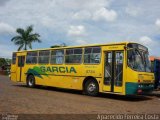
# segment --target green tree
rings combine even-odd
[[[31,50],[32,48],[32,43],[34,42],[38,42],[39,43],[42,41],[38,38],[41,36],[37,33],[33,33],[33,26],[32,25],[28,26],[26,29],[18,28],[17,27],[16,33],[17,31],[18,35],[12,38],[11,41],[14,42],[15,45],[19,46],[18,51],[20,51],[23,47],[24,49],[24,51],[25,49],[26,51],[28,46]]]
[[[6,65],[7,63],[5,59],[6,58],[0,58],[0,67]]]
[[[64,47],[68,46],[65,44],[67,43],[63,43],[59,45],[55,45],[51,46],[51,48]]]
[[[8,65],[10,65],[12,60],[7,58],[5,60]]]

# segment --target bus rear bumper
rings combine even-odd
[[[152,92],[154,89],[154,84],[152,83],[137,83],[127,82],[125,88],[126,86],[126,95],[140,95]]]

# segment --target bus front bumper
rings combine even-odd
[[[125,88],[126,86],[126,95],[132,95],[143,94],[151,92],[154,90],[154,84],[152,83],[137,83],[127,82]]]

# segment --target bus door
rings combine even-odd
[[[104,55],[104,80],[103,91],[113,92],[118,93],[122,93],[123,91],[122,92],[123,88],[122,90],[123,84],[123,67],[124,55],[124,51],[120,51],[118,50],[116,51],[109,51],[104,53],[105,57]]]
[[[25,60],[25,56],[18,56],[18,61],[17,74],[17,82],[21,82],[22,80],[23,75],[22,77],[23,73],[22,75],[23,72],[23,69]]]

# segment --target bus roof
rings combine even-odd
[[[92,44],[77,46],[71,46],[61,47],[49,48],[39,49],[29,50],[15,51],[16,53],[20,52],[19,53],[28,51],[32,51],[45,50],[52,50],[56,49],[54,50],[59,49],[63,49],[76,48],[86,47],[90,47],[103,46],[117,45],[125,45],[129,43],[134,43],[138,44],[140,43],[132,42],[115,42],[115,43],[101,44]]]

